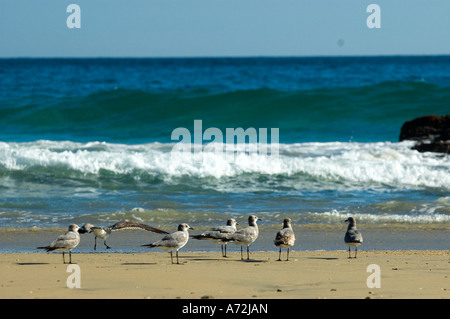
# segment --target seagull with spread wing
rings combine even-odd
[[[94,250],[96,250],[97,242],[97,238],[103,239],[107,250],[108,249],[112,248],[106,244],[106,239],[110,236],[113,231],[125,230],[130,229],[140,229],[162,234],[168,234],[168,232],[161,230],[139,222],[131,220],[126,219],[121,221],[120,221],[113,225],[106,227],[95,226],[89,223],[82,226],[79,231],[81,233],[88,233],[93,232],[95,236]]]

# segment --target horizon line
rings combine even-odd
[[[190,56],[117,56],[10,56],[0,57],[0,59],[236,59],[273,58],[283,59],[284,58],[357,58],[398,57],[443,57],[450,56],[450,53],[437,54],[389,54],[367,55],[294,55],[238,55],[222,56],[218,55]]]

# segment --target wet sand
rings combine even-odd
[[[371,224],[357,225],[364,237],[364,243],[358,249],[362,251],[405,250],[449,250],[450,224],[440,223],[419,225],[401,224]],[[293,249],[297,251],[309,250],[321,250],[334,251],[347,249],[343,239],[348,224],[343,223],[338,225],[326,224],[319,224],[297,225],[293,226],[296,237],[296,242]],[[39,252],[35,247],[47,245],[59,235],[66,232],[68,228],[0,228],[0,253],[28,253]],[[139,230],[126,230],[115,232],[106,240],[111,249],[106,252],[114,253],[141,253],[152,252],[148,248],[140,246],[157,240],[161,238],[160,234]],[[277,231],[281,228],[281,225],[259,225],[260,233],[258,239],[252,244],[251,251],[278,251],[273,242]],[[209,241],[191,239],[182,250],[195,252],[200,251],[212,252],[220,250],[220,246]],[[94,234],[82,234],[80,243],[73,252],[89,253],[94,252]],[[195,230],[189,231],[192,235],[200,233],[210,228],[194,226]],[[102,240],[97,240],[97,252],[105,252],[105,247]],[[239,251],[240,247],[230,243],[228,247],[230,252]],[[170,232],[176,231],[176,225],[160,228]]]

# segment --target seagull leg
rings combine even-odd
[[[356,258],[357,252],[357,247],[355,247],[355,257],[353,258]]]
[[[280,246],[279,253],[279,259],[276,261],[281,261],[281,248]]]
[[[173,258],[172,251],[170,251],[171,258],[171,262],[173,265]]]
[[[249,255],[249,245],[247,245],[247,260],[250,260]]]
[[[64,250],[62,255],[63,257],[63,264],[65,264],[65,255],[63,254],[65,254]]]
[[[287,257],[286,261],[290,260],[289,259],[289,248],[287,248]]]
[[[221,245],[223,254],[222,254],[225,259],[227,256],[227,244],[223,244]]]
[[[347,258],[351,258],[351,254],[350,245],[349,247],[349,257]]]
[[[176,252],[177,264],[179,264],[178,253],[178,249]]]
[[[106,249],[110,249],[111,247],[106,244],[106,239],[104,240],[104,244],[106,247]]]
[[[243,246],[241,246],[241,260],[243,260]]]
[[[96,244],[97,238],[95,235],[95,239],[94,250],[96,250],[97,242]]]
[[[69,251],[69,264],[72,264],[71,259],[71,251]]]

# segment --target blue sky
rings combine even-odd
[[[0,0],[0,57],[181,57],[204,56],[293,56],[450,54],[450,39],[448,35],[450,28],[450,1],[445,0],[229,0],[40,0]],[[368,4],[378,4],[381,9],[381,29],[369,29],[365,21],[369,15],[366,11]],[[65,23],[69,14],[65,9],[73,3],[81,7],[81,29],[69,29]]]

